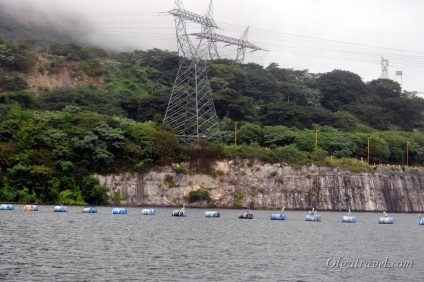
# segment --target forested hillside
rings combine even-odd
[[[370,145],[370,163],[385,163],[405,165],[407,151],[409,165],[422,165],[424,160],[424,124],[423,120],[424,100],[413,96],[413,92],[403,91],[398,83],[386,78],[365,82],[356,74],[342,70],[319,74],[310,73],[306,70],[294,70],[274,63],[265,68],[256,64],[236,64],[228,60],[209,61],[208,72],[217,112],[221,121],[222,141],[189,145],[180,144],[172,130],[162,123],[178,67],[179,58],[176,53],[158,49],[128,52],[109,53],[97,47],[58,42],[45,46],[33,41],[11,41],[2,39],[0,46],[0,200],[7,201],[58,203],[105,203],[106,189],[92,175],[97,174],[126,171],[143,171],[165,164],[186,163],[190,165],[176,165],[174,170],[212,173],[209,165],[216,159],[240,157],[257,157],[272,163],[283,162],[299,166],[311,162],[328,166],[344,166],[354,170],[367,170],[371,168],[359,159],[367,159],[368,141]],[[237,122],[237,146],[234,139],[234,123]]]

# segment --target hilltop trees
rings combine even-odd
[[[311,87],[319,89],[322,95],[321,104],[324,107],[332,111],[338,111],[344,106],[355,102],[364,96],[368,94],[368,90],[365,84],[358,75],[348,71],[338,70],[334,70],[334,71],[321,75],[318,79],[311,83]]]
[[[373,80],[366,84],[369,86],[370,90],[371,93],[376,95],[380,97],[381,98],[397,98],[401,97],[402,93],[400,84],[390,79],[385,79],[381,78],[379,79]]]
[[[180,143],[172,129],[162,124],[180,59],[176,53],[157,49],[109,54],[98,48],[66,43],[55,44],[50,47],[46,65],[34,66],[34,60],[39,54],[36,48],[0,41],[0,200],[29,202],[104,203],[107,199],[107,188],[99,184],[94,175],[130,171],[145,172],[157,165],[173,165],[179,162],[189,162],[191,169],[207,173],[215,159],[240,157],[261,159],[268,162],[301,165],[313,162],[326,166],[331,158],[364,158],[367,154],[367,139],[371,137],[371,162],[404,164],[405,160],[405,143],[409,142],[409,164],[422,164],[424,160],[424,122],[423,118],[424,100],[402,92],[399,83],[385,79],[377,79],[365,84],[358,75],[348,71],[338,70],[315,75],[306,70],[295,70],[272,63],[266,68],[256,64],[236,64],[228,60],[208,61],[208,73],[216,109],[222,128],[222,140],[188,146]],[[61,89],[39,86],[36,95],[28,90],[28,77],[37,72],[47,76],[59,75],[66,68],[71,69],[76,80],[83,76],[90,77],[92,84]],[[315,129],[320,129],[318,148],[315,148]],[[237,120],[237,145],[233,145],[235,141],[234,124]]]

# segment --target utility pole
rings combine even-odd
[[[317,151],[318,147],[318,137],[319,129],[315,129],[315,153]]]
[[[371,137],[368,137],[367,152],[367,163],[369,166],[370,162],[370,141]]]
[[[237,123],[239,122],[235,121],[234,124],[234,144],[237,145]]]

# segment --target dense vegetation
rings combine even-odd
[[[305,70],[286,69],[273,64],[265,68],[255,64],[235,64],[227,60],[209,61],[209,76],[218,115],[221,120],[222,140],[189,145],[180,144],[171,129],[161,124],[178,67],[179,57],[175,53],[157,49],[109,54],[98,48],[66,43],[53,43],[46,49],[34,45],[0,40],[0,201],[10,201],[79,204],[101,204],[107,200],[107,188],[100,185],[93,175],[129,171],[145,171],[159,165],[187,162],[189,171],[213,173],[211,164],[217,159],[241,157],[246,158],[259,158],[272,163],[288,163],[298,166],[312,162],[327,166],[344,166],[355,171],[371,169],[367,164],[358,160],[367,158],[367,147],[369,139],[371,163],[405,164],[407,143],[410,165],[421,165],[424,160],[424,127],[423,118],[424,100],[413,96],[413,92],[402,91],[400,85],[392,80],[378,79],[366,83],[357,75],[348,71],[338,70],[322,74],[313,74]],[[28,79],[34,72],[49,76],[60,73],[65,68],[70,69],[74,80],[84,76],[101,78],[101,83],[75,87],[51,88],[39,85],[35,93],[30,91]],[[237,145],[234,145],[234,121],[238,122]],[[193,200],[206,197],[201,192],[192,195]],[[186,171],[185,166],[175,165],[174,171]],[[35,65],[39,57],[45,58],[43,65]],[[315,138],[319,139],[315,149]]]

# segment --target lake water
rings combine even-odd
[[[287,221],[271,221],[269,216],[277,211],[253,211],[254,220],[238,219],[239,210],[214,209],[222,214],[220,219],[204,218],[205,209],[188,209],[188,218],[171,217],[172,208],[157,208],[157,216],[141,216],[141,208],[128,208],[128,215],[112,215],[112,207],[98,207],[98,214],[82,214],[82,207],[69,206],[69,213],[55,213],[52,206],[40,206],[40,212],[24,212],[21,205],[15,205],[15,211],[0,211],[0,281],[424,281],[424,226],[419,226],[417,214],[389,214],[396,220],[394,225],[377,224],[381,213],[354,213],[359,222],[352,224],[340,222],[344,212],[319,212],[322,222],[305,222],[306,211],[286,211]],[[371,267],[370,260],[385,263],[413,261],[412,267],[404,268]],[[340,266],[350,266],[344,270]]]

